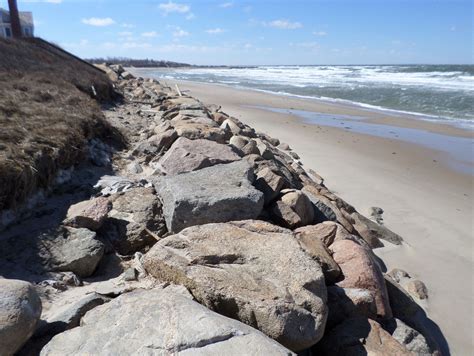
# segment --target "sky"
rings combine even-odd
[[[473,0],[269,0],[249,1],[227,0],[131,0],[17,0],[20,10],[33,12],[36,35],[53,42],[83,58],[106,57],[152,58],[204,65],[216,65],[367,64],[473,64]],[[0,0],[0,7],[7,8],[7,0]]]

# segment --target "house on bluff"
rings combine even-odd
[[[33,16],[31,12],[19,12],[20,22],[23,37],[34,37],[34,27]],[[5,38],[12,38],[12,29],[11,25],[10,14],[7,10],[0,8],[0,37]]]

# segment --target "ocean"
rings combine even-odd
[[[317,66],[270,66],[215,68],[145,69],[147,76],[152,76],[158,79],[168,79],[186,80],[209,83],[216,83],[280,94],[338,102],[365,107],[370,109],[412,114],[426,120],[440,120],[464,127],[474,129],[474,65],[367,65],[341,66],[319,65]]]

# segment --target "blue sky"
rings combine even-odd
[[[218,1],[120,0],[17,0],[21,10],[32,11],[36,24],[36,35],[56,43],[84,58],[116,56],[162,59],[198,64],[330,64],[473,63],[473,6],[471,0],[297,0],[249,1],[227,0]],[[0,7],[7,7],[7,0],[0,0]]]

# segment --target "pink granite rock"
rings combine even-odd
[[[392,314],[389,302],[388,295],[383,275],[372,254],[372,252],[353,241],[349,240],[340,240],[333,243],[330,248],[333,252],[333,258],[342,270],[344,278],[341,282],[337,283],[340,287],[347,288],[357,288],[366,289],[374,293],[375,300],[377,308],[377,315],[384,318],[390,318]]]

